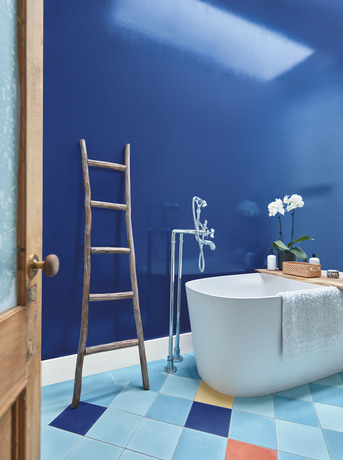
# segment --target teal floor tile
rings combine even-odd
[[[146,417],[161,421],[178,425],[183,426],[185,423],[192,405],[192,401],[185,399],[162,394],[158,394],[146,415]]]
[[[307,401],[313,401],[312,398],[311,392],[308,384],[304,384],[304,385],[299,386],[289,389],[274,393],[277,395],[285,397],[297,399],[301,399]]]
[[[227,444],[227,439],[222,437],[207,433],[186,428],[184,428],[181,435],[180,439],[172,459],[175,460],[224,460]]]
[[[167,375],[160,372],[161,373],[155,374],[149,374],[149,377],[150,391],[157,392],[161,391],[160,390],[167,378]],[[140,376],[140,378],[130,381],[128,385],[131,387],[142,389],[142,379]]]
[[[229,434],[229,438],[248,443],[272,449],[276,449],[275,429],[274,420],[273,418],[263,416],[255,414],[247,413],[235,410],[232,410]]]
[[[325,441],[321,429],[319,428],[281,420],[276,419],[275,421],[277,441],[278,450],[285,452],[318,460],[330,460]]]
[[[62,399],[55,399],[57,400],[50,399],[41,406],[41,423],[44,425],[48,425],[62,412],[71,404],[71,399],[69,396]]]
[[[109,408],[99,419],[87,433],[87,437],[95,439],[121,447],[125,447],[140,424],[142,420],[142,417],[113,409]]]
[[[48,426],[41,434],[41,460],[61,460],[65,458],[72,450],[82,439],[82,436],[62,430]]]
[[[315,403],[315,407],[318,415],[321,426],[323,428],[336,431],[343,432],[343,408],[334,406],[326,405],[318,403]]]
[[[110,387],[95,389],[86,393],[82,393],[81,398],[82,401],[98,405],[105,407],[109,407],[114,400],[121,392],[125,387],[122,385],[115,384],[112,380],[112,384]]]
[[[318,403],[326,404],[341,407],[343,407],[343,387],[336,386],[332,386],[310,383],[309,385],[312,395],[313,400]]]
[[[315,426],[319,427],[320,426],[316,411],[313,403],[311,402],[298,399],[294,399],[282,397],[274,394],[274,402],[275,418],[308,425]]]
[[[159,373],[163,373],[163,370],[166,364],[166,359],[159,359],[161,360],[152,361],[147,364],[149,376]]]
[[[66,460],[93,460],[97,459],[106,460],[118,460],[123,452],[123,449],[112,445],[95,440],[87,438],[83,438],[81,442],[76,446],[68,456]]]
[[[67,381],[58,383],[51,385],[43,386],[41,389],[41,394],[42,404],[47,404],[52,401],[63,399],[68,399],[71,401],[73,393],[74,384],[74,380],[69,380]]]
[[[198,380],[201,380],[201,378],[199,374],[198,373],[197,368],[195,364],[185,367],[182,367],[177,370],[177,376],[185,377]]]
[[[144,416],[150,407],[155,398],[157,393],[147,390],[140,389],[128,386],[124,388],[111,404],[111,408],[128,412],[135,414]]]
[[[179,440],[182,431],[181,427],[150,419],[144,419],[140,425],[127,446],[128,449],[163,460],[170,460],[172,457]]]
[[[332,431],[324,429],[323,431],[328,448],[331,460],[342,460],[343,456],[343,433],[341,432]]]
[[[180,368],[196,365],[196,362],[194,353],[189,353],[183,354],[181,349],[181,354],[183,358],[184,359],[180,362],[176,362],[174,363],[177,368],[178,369],[182,369]]]
[[[139,365],[134,365],[136,366],[132,366],[111,371],[110,373],[115,382],[115,383],[125,385],[129,383],[130,381],[135,380],[139,378],[141,378],[141,369]]]
[[[83,377],[82,380],[82,393],[88,393],[88,392],[97,390],[110,388],[115,382],[110,372],[103,372],[105,373],[100,373]]]
[[[343,372],[341,372],[337,375],[339,375],[343,383]]]
[[[278,460],[314,460],[307,457],[299,456],[291,454],[278,451]]]
[[[201,381],[192,379],[173,375],[169,375],[167,379],[159,392],[169,395],[193,400],[197,392],[200,382]]]
[[[235,397],[233,404],[233,409],[257,414],[272,417],[274,416],[273,398],[274,397],[270,394],[262,396],[254,397]]]
[[[125,450],[120,458],[120,460],[153,460],[153,457],[142,454],[128,450]]]
[[[320,379],[313,382],[312,383],[325,385],[329,385],[336,386],[334,385],[342,386],[343,384],[343,383],[339,375],[338,374],[334,374],[325,378]]]

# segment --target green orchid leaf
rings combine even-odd
[[[300,248],[299,247],[295,247],[291,249],[290,252],[294,254],[304,262],[308,261],[307,260],[307,256],[305,252]]]
[[[288,242],[288,247],[290,247],[294,244],[307,240],[314,240],[314,239],[306,235],[302,235],[304,236],[301,236],[293,241],[292,240],[289,244]]]
[[[278,241],[274,241],[272,245],[274,248],[281,252],[289,252],[289,248],[280,240],[276,240]]]

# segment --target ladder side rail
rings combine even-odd
[[[82,309],[81,326],[78,351],[75,374],[73,398],[71,406],[73,408],[77,408],[79,404],[82,384],[82,370],[85,353],[88,330],[89,291],[90,287],[91,257],[91,227],[92,223],[91,204],[91,192],[89,174],[87,152],[85,140],[81,139],[80,142],[82,161],[83,176],[85,191],[85,221],[84,244],[84,271],[83,288]]]
[[[147,362],[144,341],[143,329],[140,311],[139,302],[138,287],[136,271],[136,267],[134,245],[131,216],[131,192],[130,169],[130,144],[126,144],[125,149],[125,163],[126,167],[125,176],[125,199],[127,207],[125,215],[128,245],[130,249],[129,260],[131,282],[132,290],[134,294],[133,299],[133,307],[138,341],[139,355],[140,358],[143,386],[144,390],[149,390],[149,379],[147,367]]]

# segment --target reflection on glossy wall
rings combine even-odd
[[[61,261],[61,272],[43,285],[43,359],[76,352],[80,325],[83,267],[84,196],[79,145],[79,138],[86,138],[90,158],[121,163],[124,143],[131,143],[133,225],[143,326],[146,340],[168,335],[170,231],[174,228],[192,228],[191,200],[194,194],[204,198],[208,204],[201,214],[215,230],[216,251],[205,248],[206,265],[205,276],[243,272],[264,266],[272,241],[278,238],[278,221],[268,216],[267,205],[276,198],[295,193],[301,194],[306,205],[295,214],[295,235],[309,234],[314,240],[300,244],[307,254],[317,253],[324,268],[343,269],[343,246],[341,240],[343,224],[343,128],[343,3],[333,0],[275,2],[271,0],[203,0],[106,0],[99,2],[87,0],[45,2],[44,163],[44,251],[57,253]],[[89,345],[134,337],[135,333],[131,304],[124,302],[91,303]],[[128,256],[94,255],[92,259],[91,292],[114,292],[129,289]],[[93,246],[125,246],[124,216],[107,210],[93,210]],[[123,199],[123,182],[117,173],[96,171],[91,173],[92,199],[118,202]],[[188,235],[184,241],[183,281],[198,277],[198,249],[193,237]],[[182,331],[190,330],[186,299],[182,296]],[[290,221],[287,215],[284,220],[285,240],[290,241]]]
[[[0,0],[0,123],[0,313],[16,305],[16,215],[17,209],[16,205],[17,199],[17,119],[18,115],[17,108],[17,50],[16,27],[16,0]]]

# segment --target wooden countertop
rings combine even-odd
[[[257,272],[276,276],[280,276],[286,278],[318,285],[326,286],[330,287],[331,286],[336,287],[343,290],[343,273],[340,271],[340,278],[338,279],[326,278],[326,270],[322,270],[322,274],[321,277],[313,278],[309,278],[301,277],[285,274],[282,271],[278,270],[256,269]]]

